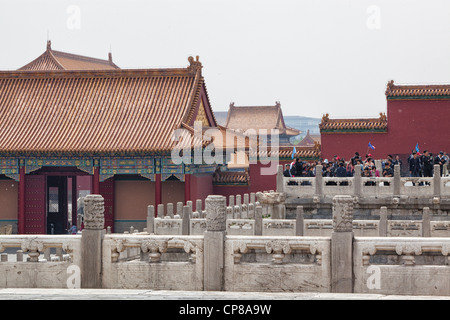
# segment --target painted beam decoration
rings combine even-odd
[[[98,159],[88,158],[28,158],[24,159],[14,158],[0,158],[0,174],[4,175],[19,182],[19,167],[25,167],[25,175],[45,167],[74,167],[91,175],[94,173],[94,167],[99,167],[100,171],[100,181],[104,181],[114,175],[133,174],[139,175],[155,182],[155,174],[161,174],[162,181],[175,177],[180,181],[185,181],[185,174],[193,174],[212,173],[216,170],[216,165],[198,164],[180,165],[174,164],[170,158],[102,158]]]
[[[140,175],[152,181],[155,181],[155,174],[159,170],[156,170],[155,166],[159,161],[159,159],[156,160],[152,158],[136,158],[120,159],[106,158],[99,160],[100,164],[100,181],[103,181],[117,174],[135,174]]]
[[[19,181],[19,163],[18,159],[2,158],[0,158],[0,174],[4,175],[16,181]]]
[[[75,167],[82,171],[83,171],[89,174],[93,174],[93,159],[89,158],[31,158],[22,160],[25,167],[25,174],[28,174],[39,169],[43,167]]]

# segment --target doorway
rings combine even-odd
[[[66,234],[69,228],[68,223],[68,207],[67,176],[48,176],[47,181],[47,234]]]

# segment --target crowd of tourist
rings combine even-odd
[[[323,159],[313,162],[303,161],[297,158],[290,163],[285,165],[284,174],[285,177],[312,177],[316,176],[317,165],[322,165],[322,176],[327,177],[352,177],[356,174],[360,174],[364,177],[394,177],[394,166],[398,164],[402,167],[406,164],[410,177],[432,177],[434,173],[434,165],[439,164],[441,176],[448,175],[449,157],[447,153],[442,151],[436,156],[427,150],[422,153],[416,152],[414,149],[404,164],[398,155],[394,156],[389,154],[386,159],[383,159],[379,168],[375,165],[375,162],[371,154],[366,154],[364,158],[360,156],[357,151],[352,158],[347,160],[336,155],[331,160]]]

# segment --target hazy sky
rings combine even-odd
[[[273,105],[280,100],[284,114],[319,117],[328,112],[331,118],[348,117],[375,117],[386,110],[385,88],[388,81],[392,79],[399,84],[417,84],[450,83],[450,1],[446,0],[291,0],[223,0],[159,0],[133,1],[94,0],[78,1],[0,0],[0,70],[18,69],[45,51],[47,38],[52,40],[52,49],[106,59],[111,47],[114,63],[123,68],[186,67],[188,55],[199,55],[213,110],[226,111],[231,101],[239,105]]]

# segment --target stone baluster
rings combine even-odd
[[[248,208],[248,219],[254,219],[255,215],[255,207],[254,203],[249,203]]]
[[[433,183],[433,196],[436,197],[440,197],[441,193],[441,177],[440,166],[439,164],[435,164],[434,166]]]
[[[100,195],[91,194],[93,195],[87,195],[84,199],[84,229],[82,230],[81,245],[81,253],[83,258],[81,265],[81,288],[101,288],[102,284],[101,277],[102,267],[101,263],[102,259],[102,243],[105,232],[104,225],[104,198]]]
[[[196,211],[200,214],[201,214],[203,209],[202,206],[202,201],[201,199],[197,199],[196,202]]]
[[[157,217],[160,218],[164,218],[164,204],[158,204],[157,209]]]
[[[229,197],[229,201],[228,206],[233,207],[234,207],[235,203],[235,199],[234,195],[230,195]]]
[[[262,227],[263,207],[259,205],[255,207],[255,235],[262,235]]]
[[[155,214],[155,210],[153,205],[149,205],[147,208],[147,231],[149,234],[153,234],[154,232],[154,224]]]
[[[224,196],[214,195],[209,195],[205,201],[205,205],[207,213],[206,220],[206,230],[204,234],[204,290],[209,291],[219,291],[223,290],[224,276],[224,245],[226,230],[226,199]]]
[[[16,261],[19,262],[23,262],[23,250],[17,250],[16,255]]]
[[[332,292],[341,293],[353,293],[353,267],[352,254],[353,232],[353,199],[351,196],[341,195],[333,196],[332,215],[333,219],[333,231],[331,237],[331,286]]]
[[[303,236],[304,234],[304,215],[303,206],[297,206],[296,215],[296,236]]]
[[[394,177],[393,182],[394,188],[393,186],[394,192],[394,196],[400,196],[401,184],[401,173],[400,166],[401,165],[397,164],[395,165],[394,166]]]
[[[315,195],[319,197],[322,196],[323,192],[323,167],[322,165],[318,165],[316,166],[315,185]]]
[[[425,237],[430,237],[431,235],[431,228],[430,224],[431,220],[430,208],[429,207],[425,207],[423,208],[422,221],[422,236]]]
[[[242,196],[238,194],[237,196],[236,194],[235,201],[236,199],[236,204],[234,205],[241,207],[242,203]]]
[[[174,207],[173,203],[167,203],[166,208],[167,211],[166,214],[168,216],[171,218],[174,218]]]
[[[183,202],[177,202],[177,208],[176,206],[177,211],[176,209],[177,215],[179,215],[181,218],[183,215]]]
[[[189,200],[189,201],[186,202],[186,206],[187,204],[190,208],[190,215],[192,216],[190,216],[192,219],[193,209],[193,202]]]
[[[233,215],[234,219],[241,219],[241,207],[239,205],[235,205],[234,208],[234,213]]]
[[[251,194],[250,192],[250,203],[255,204],[256,200],[256,193],[252,192]]]
[[[182,219],[182,235],[189,235],[190,233],[190,227],[191,207],[187,205],[185,206],[183,206]]]
[[[277,165],[277,169],[276,186],[276,191],[280,193],[284,192],[283,177],[284,179],[283,172],[283,166],[281,165]]]
[[[379,235],[380,237],[384,237],[388,236],[388,216],[387,207],[384,206],[380,208],[380,214],[379,231]]]

